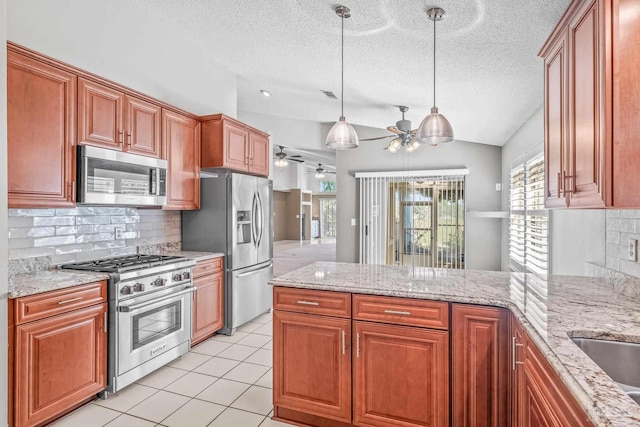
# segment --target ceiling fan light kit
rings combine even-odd
[[[299,163],[304,163],[304,160],[299,157],[302,157],[298,155],[294,156],[288,156],[284,151],[284,146],[278,146],[280,150],[279,152],[275,154],[276,158],[274,161],[274,166],[282,168],[286,167],[289,163],[288,164],[287,157],[289,157],[293,161]]]
[[[327,148],[340,150],[356,148],[359,146],[359,140],[356,132],[352,125],[346,122],[344,115],[344,19],[348,18],[352,15],[348,7],[340,5],[335,8],[336,15],[340,17],[342,22],[341,35],[341,115],[338,122],[336,122],[329,132],[326,139],[325,145]]]
[[[288,165],[288,161],[283,158],[278,158],[278,159],[274,161],[274,165],[278,167],[284,168],[285,167]]]
[[[440,8],[430,8],[427,12],[428,17],[434,24],[434,41],[433,45],[434,49],[433,62],[434,75],[433,80],[433,106],[429,115],[425,117],[420,125],[416,136],[417,140],[423,143],[428,143],[435,146],[440,143],[444,143],[452,141],[454,136],[452,126],[445,116],[439,113],[436,104],[436,22],[442,20],[445,14],[444,10]]]

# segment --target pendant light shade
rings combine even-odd
[[[326,139],[325,144],[327,148],[340,150],[356,148],[359,146],[359,140],[356,132],[352,125],[346,122],[344,115],[344,19],[351,17],[350,9],[345,6],[337,6],[335,10],[336,14],[340,17],[342,22],[341,41],[341,115],[338,122],[336,122],[329,132]]]
[[[444,143],[452,141],[454,137],[452,126],[445,116],[439,113],[436,104],[436,22],[442,20],[445,14],[444,10],[440,8],[432,8],[427,11],[428,18],[434,22],[434,35],[433,72],[433,106],[429,115],[424,118],[419,127],[415,138],[422,143],[428,143],[435,146],[440,143]]]

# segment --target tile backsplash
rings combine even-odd
[[[640,240],[640,210],[606,210],[606,268],[628,275],[636,277],[640,277],[640,263],[628,260],[628,240],[633,239]]]
[[[135,253],[138,246],[154,245],[168,243],[179,243],[181,239],[181,217],[179,211],[164,211],[157,209],[143,209],[120,207],[79,207],[72,209],[9,209],[8,225],[9,239],[9,260],[21,259],[36,264],[46,262],[55,264]]]

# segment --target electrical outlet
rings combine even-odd
[[[629,239],[628,242],[628,260],[635,262],[638,260],[637,252],[638,246],[638,240],[634,239]]]
[[[121,227],[115,227],[114,229],[115,235],[115,239],[118,240],[122,239],[123,228]]]

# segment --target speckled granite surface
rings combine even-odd
[[[623,427],[640,426],[640,406],[636,404],[584,353],[571,341],[571,337],[601,338],[640,343],[640,297],[629,296],[616,290],[616,284],[605,278],[566,276],[550,276],[545,278],[517,273],[478,271],[465,271],[323,262],[319,262],[272,279],[271,284],[279,286],[438,300],[504,307],[511,310],[581,404],[596,426]]]
[[[104,273],[80,272],[65,270],[50,269],[26,274],[17,274],[11,277],[9,281],[8,292],[8,298],[16,298],[80,285],[102,280],[108,279],[109,275]]]

